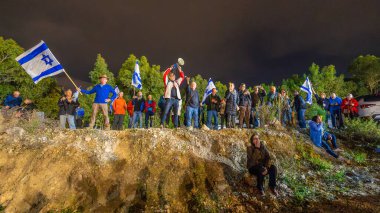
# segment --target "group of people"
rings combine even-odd
[[[130,128],[143,128],[143,120],[145,116],[145,128],[153,127],[156,110],[156,105],[159,109],[160,128],[167,126],[171,120],[175,128],[180,127],[181,109],[184,109],[183,125],[189,128],[199,128],[204,124],[210,129],[234,128],[237,122],[238,128],[255,128],[261,126],[260,113],[263,106],[274,109],[276,119],[284,126],[294,125],[296,119],[300,128],[306,128],[305,113],[307,106],[305,101],[298,91],[294,91],[294,97],[292,101],[285,90],[277,91],[275,86],[271,86],[268,94],[262,86],[256,86],[251,93],[243,82],[236,91],[234,83],[229,83],[227,92],[221,97],[215,87],[203,101],[201,101],[196,82],[185,76],[180,63],[176,63],[163,72],[163,81],[165,89],[157,105],[151,94],[144,98],[140,90],[128,103],[124,98],[123,91],[117,94],[112,86],[107,84],[108,78],[105,74],[99,77],[100,82],[90,90],[78,89],[79,92],[86,94],[96,94],[92,108],[92,113],[88,127],[93,129],[99,108],[104,116],[104,123],[105,129],[111,129],[108,103],[112,103],[111,108],[114,115],[112,129],[119,130],[123,129],[126,125]],[[326,111],[327,117],[331,122],[332,128],[339,128],[343,127],[344,116],[352,118],[358,115],[358,103],[351,93],[343,100],[334,93],[328,99],[324,92],[319,95],[313,90],[318,104]],[[59,101],[61,126],[64,128],[66,119],[70,128],[74,129],[76,110],[80,104],[76,101],[68,97],[73,93],[69,89]],[[184,105],[183,105],[180,88],[185,79],[187,84],[185,91]],[[124,118],[128,111],[129,123],[125,125]],[[83,116],[76,116],[80,121]],[[179,73],[178,79],[175,73]]]
[[[213,88],[207,97],[201,101],[196,82],[185,76],[181,68],[183,64],[179,63],[173,65],[164,72],[163,78],[165,90],[158,103],[160,124],[163,129],[172,120],[174,127],[180,127],[179,123],[182,105],[180,87],[185,79],[187,83],[184,106],[185,114],[183,124],[189,128],[200,128],[202,122],[210,129],[229,128],[234,128],[237,119],[239,128],[253,128],[261,126],[260,113],[263,106],[274,109],[277,119],[284,125],[292,125],[293,121],[293,109],[300,128],[306,128],[305,113],[307,104],[298,91],[294,91],[294,100],[290,99],[285,90],[278,93],[273,85],[268,94],[262,86],[255,86],[253,93],[247,89],[245,84],[241,84],[237,91],[234,83],[229,83],[228,89],[222,98],[218,95],[217,89]],[[156,113],[156,103],[150,94],[145,100],[141,91],[137,92],[129,102],[125,101],[123,92],[116,93],[113,87],[107,83],[109,78],[103,74],[99,79],[99,84],[95,85],[91,90],[87,90],[78,88],[78,92],[85,94],[96,94],[92,107],[92,112],[88,128],[94,128],[99,108],[104,117],[104,123],[105,129],[111,129],[108,103],[111,103],[111,110],[114,114],[112,129],[121,131],[124,127],[124,119],[127,112],[129,116],[128,128],[143,128],[143,119],[145,115],[145,128],[153,127],[153,118]],[[277,167],[271,163],[269,152],[264,143],[260,141],[259,135],[255,133],[251,138],[247,151],[247,168],[249,173],[257,177],[257,188],[262,195],[264,194],[263,185],[265,175],[269,177],[269,188],[274,195],[278,195],[276,188]],[[333,127],[343,127],[343,115],[352,118],[358,115],[358,103],[350,94],[343,100],[332,93],[329,99],[323,92],[319,95],[314,92],[318,104],[326,111],[332,122]],[[67,123],[70,129],[83,128],[84,111],[77,98],[69,88],[58,101],[60,128],[66,128]],[[311,140],[317,146],[323,148],[333,157],[339,158],[339,149],[334,135],[324,130],[324,123],[320,115],[315,115],[309,123]],[[19,91],[14,91],[13,94],[8,95],[4,102],[5,109],[9,109],[22,106],[23,102]],[[23,105],[23,110],[35,109],[32,100],[26,99]],[[205,119],[203,111],[206,111],[206,121],[200,121]],[[175,73],[180,73],[177,79]],[[219,127],[219,117],[221,122]]]
[[[12,115],[14,112],[15,117],[20,118],[24,118],[28,119],[29,118],[31,113],[36,107],[33,101],[32,100],[27,98],[24,101],[21,96],[20,92],[16,90],[11,94],[7,95],[3,103],[4,107],[3,110],[4,113],[10,112]]]

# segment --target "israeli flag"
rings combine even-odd
[[[306,102],[306,103],[311,104],[312,104],[312,88],[311,83],[308,77],[307,77],[305,81],[301,87],[299,88],[303,91],[307,93]]]
[[[212,93],[212,89],[216,88],[216,85],[215,87],[214,83],[211,78],[210,78],[207,85],[204,93],[203,98],[201,103],[204,104],[207,97]]]
[[[41,80],[47,77],[56,75],[64,71],[64,69],[62,66],[54,56],[44,41],[42,41],[32,48],[22,54],[16,58],[17,61],[32,78],[35,84],[36,84]]]
[[[140,89],[142,89],[142,83],[140,75],[140,71],[138,62],[136,59],[136,62],[134,72],[132,76],[132,85],[137,88]]]

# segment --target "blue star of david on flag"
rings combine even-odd
[[[42,54],[42,56],[43,56],[41,60],[45,62],[46,66],[47,65],[53,66],[52,65],[53,60],[51,59],[49,55],[46,55]]]
[[[32,48],[28,50],[16,58],[18,62],[31,77],[35,84],[36,84],[41,80],[47,77],[56,75],[64,71],[63,67],[54,56],[44,41],[42,41]]]

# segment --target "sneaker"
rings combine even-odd
[[[277,197],[278,196],[279,196],[278,192],[275,188],[271,188],[270,190],[273,195]]]

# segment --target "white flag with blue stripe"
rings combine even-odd
[[[56,75],[64,71],[64,69],[62,66],[54,56],[44,41],[42,41],[32,48],[22,54],[16,58],[17,61],[32,78],[35,84],[36,84],[41,80],[47,77]]]
[[[137,88],[140,89],[142,89],[142,83],[140,73],[139,65],[137,59],[136,62],[133,75],[132,76],[132,85]]]
[[[204,93],[203,98],[201,103],[204,104],[207,97],[211,94],[213,89],[217,87],[214,84],[214,83],[211,78],[210,78],[207,85]]]
[[[312,104],[312,88],[311,83],[308,77],[307,77],[305,81],[301,87],[299,88],[303,91],[307,93],[307,96],[305,101],[307,102],[305,103]]]

